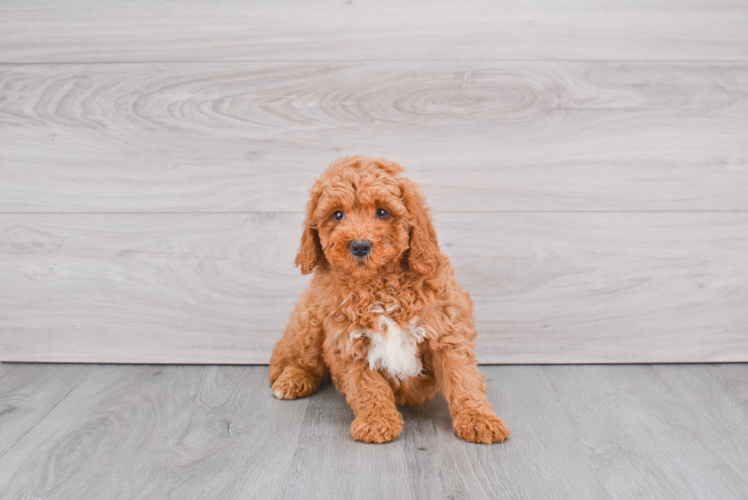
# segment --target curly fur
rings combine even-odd
[[[384,159],[355,156],[336,160],[312,187],[296,264],[305,275],[314,272],[312,281],[297,303],[284,334],[274,348],[269,371],[274,395],[282,400],[310,396],[328,373],[355,413],[350,433],[355,440],[380,443],[396,439],[404,423],[395,405],[420,404],[440,391],[449,405],[455,433],[464,440],[489,444],[503,441],[510,435],[507,426],[494,412],[485,394],[486,387],[473,352],[475,333],[471,298],[458,285],[448,258],[440,252],[434,228],[419,186],[401,175],[403,167]],[[372,251],[362,259],[349,252],[350,241],[366,239],[372,243]],[[340,222],[332,216],[338,210],[346,216]],[[386,217],[377,217],[378,207],[387,210]]]

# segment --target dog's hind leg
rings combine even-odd
[[[274,395],[279,399],[294,399],[309,396],[318,388],[321,380],[327,373],[327,369],[322,358],[322,345],[324,336],[321,324],[316,317],[311,306],[311,294],[307,291],[299,300],[283,336],[275,345],[270,363],[269,377]]]

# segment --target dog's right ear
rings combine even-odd
[[[320,241],[317,228],[317,222],[314,216],[317,206],[320,194],[320,190],[315,186],[310,192],[310,199],[307,205],[306,217],[302,234],[300,247],[295,260],[295,265],[301,268],[302,275],[311,273],[316,266],[322,264],[325,260]]]

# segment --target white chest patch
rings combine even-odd
[[[414,319],[409,326],[404,328],[385,315],[380,315],[380,322],[381,332],[367,330],[352,334],[351,338],[364,336],[371,339],[371,345],[367,358],[370,369],[386,371],[392,377],[401,380],[419,375],[422,371],[422,365],[420,360],[417,356],[418,349],[417,345],[426,335],[426,331],[423,327],[418,325],[418,318]]]

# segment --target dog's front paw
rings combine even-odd
[[[462,412],[454,419],[453,426],[455,433],[462,439],[466,441],[485,444],[502,443],[509,436],[510,432],[503,420],[493,413],[474,409],[469,409]]]
[[[351,425],[351,435],[354,440],[369,443],[383,443],[391,441],[398,437],[402,430],[403,424],[403,419],[400,413],[395,410],[389,411],[376,411],[363,415],[358,416]]]
[[[279,399],[294,399],[309,396],[315,391],[318,385],[318,380],[309,372],[299,367],[287,366],[281,375],[272,385],[273,394]]]

